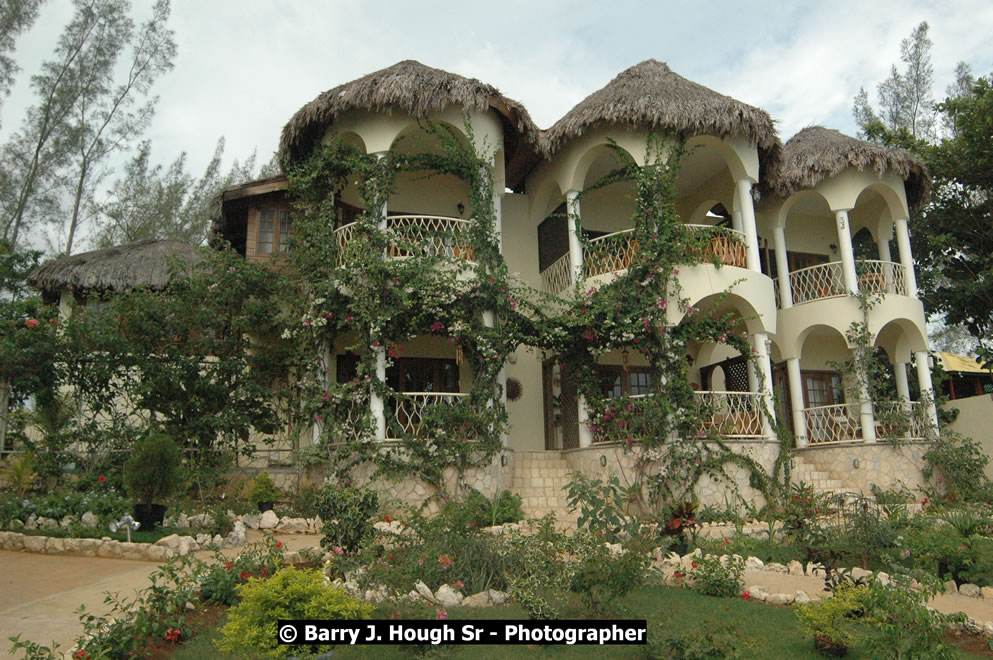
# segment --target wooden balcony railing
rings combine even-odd
[[[586,277],[593,277],[614,272],[625,270],[630,266],[638,250],[638,242],[634,237],[634,229],[629,229],[598,237],[590,241],[590,247],[584,258],[584,271]]]
[[[474,250],[468,238],[472,220],[440,216],[420,215],[397,215],[386,218],[386,232],[390,239],[386,255],[391,258],[401,258],[420,255],[475,261]],[[345,265],[345,251],[355,232],[356,223],[350,223],[335,230],[338,247],[337,267]]]
[[[724,265],[747,268],[746,255],[746,245],[743,232],[717,226],[689,224],[687,228],[695,232],[704,232],[710,235],[710,240],[703,252],[703,257],[708,260],[716,256]]]
[[[556,295],[569,288],[571,284],[572,272],[572,263],[569,253],[565,253],[551,265],[540,273],[542,284],[544,291],[552,295]]]
[[[425,416],[432,406],[456,406],[461,399],[469,395],[462,393],[412,392],[404,392],[393,399],[393,416],[397,426],[404,435],[424,436],[425,432],[422,423]],[[394,440],[399,438],[390,437],[391,428],[388,424],[388,439]]]
[[[702,430],[705,436],[712,432],[723,438],[764,438],[762,414],[762,394],[749,392],[699,391],[695,394],[698,403],[709,413],[704,420]]]
[[[862,436],[860,413],[858,404],[839,404],[806,408],[802,410],[806,426],[809,444],[814,445],[860,440]]]

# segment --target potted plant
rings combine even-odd
[[[179,482],[180,476],[181,453],[179,448],[169,436],[159,433],[151,433],[137,443],[125,465],[124,486],[128,494],[137,501],[134,507],[134,517],[141,525],[140,529],[150,529],[157,525],[161,525],[165,515],[166,506],[160,503],[172,494]]]
[[[688,546],[688,540],[685,534],[694,530],[697,524],[695,513],[698,503],[693,501],[681,501],[674,504],[669,510],[667,520],[662,527],[661,534],[668,536],[675,536],[679,538],[671,545],[670,550],[681,555],[687,554]]]
[[[815,650],[822,655],[833,657],[842,657],[847,655],[849,645],[854,639],[849,629],[851,620],[857,617],[864,609],[863,600],[867,590],[865,586],[841,583],[835,587],[832,597],[797,606],[794,611],[801,629],[814,637]]]
[[[253,481],[253,484],[248,494],[250,501],[256,504],[260,512],[264,512],[273,509],[275,501],[279,500],[282,494],[275,486],[267,471],[263,471],[257,475]]]

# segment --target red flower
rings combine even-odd
[[[77,650],[73,655],[74,660],[89,660],[90,656],[85,650]]]
[[[100,475],[98,478],[98,482],[101,483],[107,482],[106,481],[106,477],[104,475]]]
[[[674,578],[679,579],[680,579],[684,576],[683,575],[681,572],[677,571],[674,574]]]
[[[263,567],[261,571],[262,576],[264,577],[268,577],[269,573],[269,571],[268,567]]]
[[[743,591],[741,595],[742,599],[746,600],[750,600],[751,596],[751,595],[750,591],[746,590],[744,591]]]
[[[173,644],[177,641],[181,635],[181,631],[170,627],[165,636],[166,640]]]
[[[243,580],[247,580],[249,576],[249,572],[248,571],[245,571],[241,572],[240,577]]]
[[[391,516],[388,514],[387,513],[384,517],[385,522],[390,523],[391,521]]]
[[[695,562],[691,562],[691,565],[694,569],[698,567],[698,564]]]
[[[277,541],[275,548],[278,549],[282,548],[282,544],[283,545],[281,541]]]
[[[394,553],[389,553],[388,555],[388,559],[391,561],[395,561],[395,557]]]
[[[227,561],[225,565],[225,570],[231,570],[232,566],[233,566],[232,562],[228,561]]]
[[[728,538],[727,537],[723,537],[725,538],[723,539],[725,544],[729,544],[730,542]]]
[[[28,329],[32,329],[38,326],[39,323],[37,319],[30,318],[25,321],[25,325]]]
[[[451,567],[454,563],[452,557],[446,554],[443,554],[438,557],[438,560],[442,567],[446,569]]]

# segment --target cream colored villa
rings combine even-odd
[[[633,187],[617,184],[580,195],[619,163],[611,142],[644,164],[649,132],[675,132],[688,141],[676,184],[676,211],[689,227],[714,234],[708,249],[725,264],[688,266],[679,274],[682,291],[694,307],[736,313],[747,331],[758,369],[724,344],[689,345],[686,357],[694,390],[716,410],[709,423],[736,448],[769,468],[781,449],[765,409],[779,415],[794,435],[793,476],[825,489],[919,484],[922,441],[936,429],[924,311],[917,294],[908,228],[909,209],[926,198],[929,183],[920,163],[904,152],[869,144],[821,127],[808,127],[781,146],[769,114],[682,78],[660,62],[650,60],[630,68],[576,106],[548,130],[538,131],[523,107],[484,83],[406,61],[327,91],[302,108],[283,129],[283,154],[304,154],[333,133],[367,153],[430,149],[433,138],[419,120],[445,125],[464,139],[466,116],[477,144],[490,147],[501,253],[514,277],[556,296],[572,296],[578,279],[591,288],[624,272],[638,247],[632,236]],[[501,457],[474,478],[484,492],[510,487],[523,494],[528,511],[554,510],[562,504],[561,486],[570,468],[595,473],[628,468],[631,459],[617,443],[590,430],[585,403],[551,356],[521,347],[504,366],[509,427]],[[443,337],[414,337],[401,357],[379,373],[409,402],[392,408],[374,395],[368,400],[380,441],[390,441],[386,415],[396,415],[398,425],[412,424],[422,407],[448,404],[467,391],[473,375]],[[452,177],[400,178],[384,212],[385,227],[431,236],[429,248],[455,261],[474,259],[458,237],[471,222],[466,184]],[[250,260],[269,260],[290,249],[294,223],[285,194],[287,179],[277,177],[226,190],[214,232]],[[872,346],[882,348],[892,367],[897,395],[890,400],[871,401],[867,391],[845,380],[836,367],[858,347],[845,335],[854,322],[867,321]],[[599,367],[605,397],[648,395],[651,385],[644,359],[635,349],[607,353]],[[341,245],[348,243],[361,203],[353,184],[336,195],[336,234]],[[349,378],[355,362],[342,343],[331,349],[332,378]],[[705,482],[696,492],[703,502],[723,503],[724,485]],[[587,249],[566,217],[580,215]],[[866,318],[854,293],[874,294]],[[424,487],[415,485],[398,494],[409,499],[424,497]],[[911,377],[922,396],[911,402]],[[680,321],[676,305],[670,305],[672,324]],[[754,494],[741,474],[740,492]]]

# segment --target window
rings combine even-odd
[[[840,374],[833,372],[802,372],[804,391],[805,404],[807,408],[822,406],[835,405],[844,403],[844,396]]]
[[[597,371],[600,378],[601,390],[606,398],[618,398],[624,396],[631,396],[646,395],[651,393],[652,385],[651,375],[647,368],[631,367],[625,372],[622,367],[605,365],[597,366]]]
[[[396,392],[432,392],[455,393],[459,392],[459,369],[455,359],[423,358],[400,358],[387,371],[387,383]]]
[[[258,210],[258,231],[257,254],[286,253],[290,251],[291,222],[288,209],[263,208]]]

